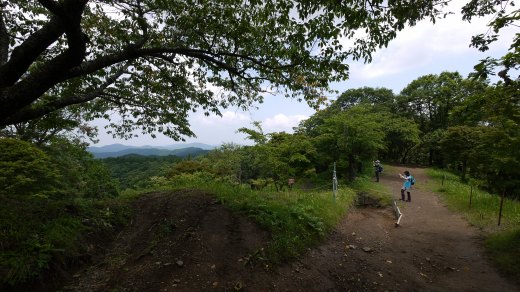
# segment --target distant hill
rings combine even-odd
[[[151,146],[147,145],[143,146],[132,146],[120,144],[112,144],[104,146],[92,146],[87,148],[87,151],[94,154],[99,153],[119,152],[128,150],[129,149],[135,150],[134,152],[127,152],[130,153],[140,154],[135,151],[140,151],[138,150],[148,149],[175,150],[179,149],[192,148],[198,148],[204,150],[213,150],[217,146],[200,143],[177,143],[179,144],[174,144],[162,146]],[[147,155],[146,153],[141,155]],[[149,155],[155,155],[154,153]]]
[[[174,144],[163,146],[148,146],[148,147],[164,149],[173,150],[177,149],[192,148],[197,148],[205,150],[212,150],[218,147],[214,145],[210,145],[202,143],[180,143],[178,144]]]
[[[93,146],[87,148],[87,151],[93,153],[113,152],[116,152],[121,151],[127,149],[134,148],[138,148],[134,146],[128,146],[120,144],[112,144],[110,145],[103,146],[97,147]]]
[[[111,157],[119,157],[132,154],[146,156],[163,156],[174,155],[180,157],[185,157],[190,156],[194,157],[208,153],[210,150],[203,149],[195,147],[190,147],[170,150],[166,149],[152,148],[132,147],[117,151],[105,152],[96,152],[96,150],[92,151],[89,148],[88,151],[92,153],[94,157],[99,159]],[[119,149],[116,147],[112,147],[108,149]]]

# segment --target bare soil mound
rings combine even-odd
[[[196,291],[218,288],[225,290],[231,290],[242,287],[245,282],[251,283],[251,268],[248,264],[248,257],[264,246],[269,238],[269,233],[261,229],[249,220],[235,215],[222,206],[219,201],[201,192],[195,191],[182,191],[173,193],[169,192],[148,194],[135,202],[136,214],[130,225],[121,232],[106,255],[88,269],[77,275],[73,284],[67,286],[64,290],[83,291]]]
[[[399,202],[404,216],[399,227],[394,227],[395,217],[391,208],[360,208],[352,210],[320,247],[309,250],[302,258],[272,269],[250,264],[249,258],[268,243],[269,234],[244,217],[232,213],[211,196],[197,191],[155,193],[144,196],[135,203],[136,216],[128,227],[119,234],[107,253],[87,269],[75,275],[74,280],[64,290],[73,291],[327,291],[520,291],[519,287],[499,275],[486,258],[478,231],[458,215],[448,210],[435,194],[420,189],[426,178],[420,168],[411,169],[417,181],[417,188],[412,191],[412,202]],[[391,188],[397,198],[400,186],[397,175],[384,173],[380,182]]]

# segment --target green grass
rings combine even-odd
[[[520,243],[520,228],[512,231],[506,231],[490,235],[486,241],[486,247],[499,267],[514,279],[520,281]]]
[[[349,186],[359,192],[365,193],[379,201],[381,206],[390,206],[393,202],[391,190],[379,183],[375,183],[373,177],[367,176],[360,176],[353,182],[349,184]]]
[[[458,176],[445,171],[433,169],[427,169],[426,174],[434,180],[429,183],[428,187],[441,194],[443,199],[451,209],[463,213],[469,222],[484,231],[486,238],[486,247],[493,260],[502,271],[516,279],[520,279],[520,202],[509,199],[504,199],[501,222],[501,226],[498,226],[498,217],[500,205],[500,196],[493,195],[461,182]],[[470,205],[470,196],[471,192],[471,206]]]
[[[458,176],[447,172],[433,169],[429,169],[425,171],[429,177],[434,179],[434,183],[429,187],[434,191],[440,193],[451,208],[461,212],[466,216],[470,223],[482,229],[490,232],[504,230],[519,228],[520,224],[520,202],[509,199],[504,199],[503,209],[502,214],[501,227],[497,227],[498,221],[498,216],[500,205],[500,196],[490,194],[475,187],[471,190],[471,186],[461,182]],[[471,200],[471,208],[470,205],[470,195],[472,191]],[[444,176],[444,185],[442,183]]]
[[[226,205],[237,212],[245,215],[257,222],[264,228],[271,231],[272,239],[259,257],[272,263],[277,263],[297,257],[310,247],[322,240],[329,231],[335,227],[355,201],[355,191],[347,187],[340,188],[335,199],[330,186],[312,191],[306,191],[294,189],[291,191],[277,192],[266,189],[259,191],[255,191],[243,186],[233,186],[221,183],[217,183],[200,175],[184,175],[176,178],[174,182],[176,188],[191,188],[195,187],[213,193]]]

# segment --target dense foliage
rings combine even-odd
[[[451,169],[460,175],[463,180],[471,179],[473,183],[496,194],[517,198],[520,189],[519,154],[520,128],[519,121],[520,105],[517,101],[515,88],[500,82],[492,84],[485,80],[462,77],[458,72],[443,72],[419,77],[397,94],[386,88],[368,88],[350,89],[344,92],[327,107],[317,112],[298,126],[295,134],[279,133],[264,133],[260,122],[254,122],[251,128],[242,128],[238,130],[247,135],[256,145],[243,147],[230,145],[222,147],[201,160],[200,169],[209,172],[218,177],[226,176],[236,183],[249,182],[254,188],[271,183],[279,190],[287,185],[288,179],[292,178],[303,183],[313,181],[319,178],[331,178],[334,163],[339,177],[351,181],[361,172],[371,168],[373,160],[378,159],[389,162],[414,163]]]
[[[153,177],[163,176],[170,171],[173,166],[183,159],[176,156],[152,156],[130,155],[125,155],[125,156],[110,158],[106,158],[102,160],[111,173],[113,178],[117,180],[121,189],[123,190],[128,188],[137,189],[144,189],[153,185]]]
[[[405,27],[425,18],[435,20],[446,0],[398,1],[372,1],[368,6],[365,0],[335,1],[280,0],[252,1],[220,0],[161,1],[153,0],[106,1],[97,0],[26,1],[4,1],[0,6],[0,127],[27,122],[63,109],[63,115],[74,114],[79,120],[100,117],[109,119],[114,111],[122,118],[112,124],[113,132],[124,137],[134,128],[146,133],[162,132],[174,138],[192,134],[186,117],[190,111],[200,110],[219,114],[221,108],[233,105],[244,107],[262,99],[261,91],[279,92],[302,99],[315,106],[323,102],[322,91],[327,90],[330,82],[348,78],[347,60],[352,59],[369,61],[374,50],[387,44]]]
[[[57,166],[51,160],[49,156],[39,149],[29,143],[12,139],[0,139],[0,195],[19,196],[44,195],[56,191],[58,187],[58,173]]]
[[[110,199],[118,195],[117,184],[112,180],[109,172],[100,161],[94,160],[90,154],[77,144],[64,140],[56,140],[39,148],[28,142],[7,138],[0,138],[0,234],[0,288],[7,284],[11,285],[30,282],[46,272],[69,267],[80,260],[82,254],[88,247],[89,237],[98,232],[111,230],[117,225],[122,223],[126,214],[124,204]]]

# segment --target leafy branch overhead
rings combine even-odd
[[[514,1],[509,0],[505,1],[501,0],[484,0],[486,1],[470,0],[462,9],[463,19],[470,22],[475,17],[479,17],[492,15],[492,20],[488,23],[489,28],[487,32],[473,36],[470,45],[483,52],[489,50],[489,46],[500,39],[500,31],[510,27],[518,27],[518,23],[520,19],[520,10],[516,8]],[[479,78],[485,79],[494,74],[496,69],[501,69],[495,74],[502,79],[504,85],[510,85],[519,79],[509,76],[510,71],[515,71],[519,68],[520,53],[518,50],[520,43],[520,35],[516,32],[511,43],[508,53],[499,59],[488,57],[482,60],[474,67],[475,71],[472,75]]]
[[[109,118],[115,113],[121,118],[111,124],[115,134],[124,136],[135,129],[150,133],[161,132],[178,139],[183,135],[193,135],[186,120],[190,111],[219,114],[219,109],[231,106],[247,107],[262,100],[262,92],[275,92],[305,100],[312,105],[319,105],[321,92],[328,89],[328,83],[348,78],[348,67],[346,63],[349,59],[370,61],[372,52],[378,47],[386,46],[399,30],[424,18],[435,20],[446,1],[437,0],[411,1],[354,0],[348,1],[269,0],[231,1],[94,0],[46,0],[32,1],[12,0],[0,5],[0,127],[33,120],[62,109],[81,111],[86,119]]]

